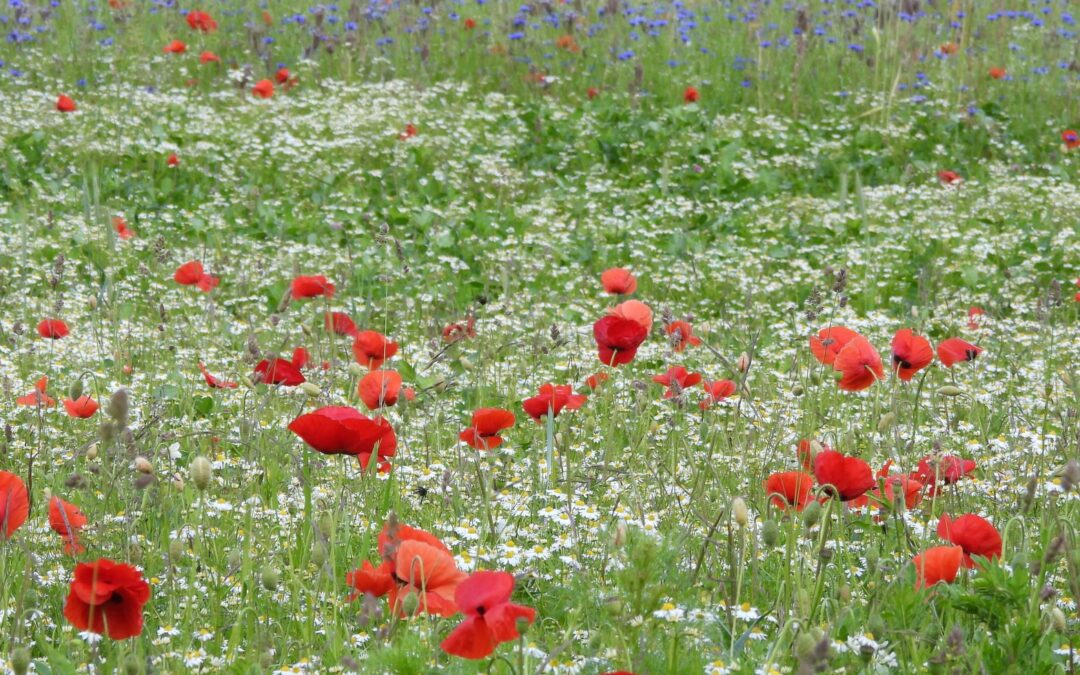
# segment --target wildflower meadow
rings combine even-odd
[[[455,0],[4,0],[0,9],[0,659],[8,673],[454,673],[535,674],[1076,673],[1080,666],[1080,5],[1068,0]]]

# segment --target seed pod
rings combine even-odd
[[[779,539],[779,528],[777,522],[771,519],[763,522],[761,533],[762,540],[765,546],[770,548],[776,545]]]
[[[942,396],[954,397],[958,396],[962,393],[961,389],[955,386],[949,385],[945,385],[938,389],[937,393]]]
[[[733,518],[738,526],[741,528],[745,528],[748,523],[748,519],[749,515],[747,506],[744,500],[740,497],[735,497],[731,505],[731,510]]]
[[[194,458],[189,468],[189,475],[191,480],[201,492],[206,490],[210,483],[212,478],[212,463],[205,457],[200,455]]]
[[[320,396],[322,392],[319,386],[311,382],[304,382],[299,387],[300,390],[309,397],[316,398]]]

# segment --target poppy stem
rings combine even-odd
[[[546,457],[548,473],[548,481],[554,482],[555,471],[554,454],[554,413],[553,408],[549,407],[546,423]]]

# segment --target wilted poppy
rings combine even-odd
[[[56,402],[53,398],[49,397],[46,392],[48,381],[48,377],[42,377],[35,383],[33,392],[16,399],[16,404],[24,406],[35,407],[39,406],[46,407],[50,407],[55,406]]]
[[[709,381],[703,381],[703,388],[706,394],[706,399],[699,403],[700,410],[706,410],[714,404],[719,402],[734,394],[736,390],[736,383],[728,378],[723,380]]]
[[[933,350],[928,340],[921,336],[914,334],[912,330],[907,328],[897,331],[892,340],[892,358],[893,366],[899,378],[904,381],[910,381],[915,373],[930,364],[933,359]]]
[[[653,376],[652,380],[657,383],[663,385],[667,388],[664,394],[664,399],[669,399],[674,397],[682,391],[698,384],[702,379],[701,374],[688,372],[686,368],[681,366],[672,366],[664,374]]]
[[[0,470],[0,539],[9,539],[12,535],[25,521],[29,512],[29,498],[25,484],[19,477],[12,473]]]
[[[884,379],[885,375],[880,356],[871,344],[860,335],[852,339],[841,349],[834,362],[834,368],[843,375],[838,383],[840,389],[848,391],[859,391],[869,387],[879,380]]]
[[[76,418],[88,418],[93,416],[99,408],[99,404],[88,395],[83,395],[73,400],[69,398],[62,401],[69,416]]]
[[[836,358],[842,348],[852,339],[858,336],[856,332],[842,326],[833,326],[822,329],[815,335],[810,336],[809,341],[811,353],[819,362],[825,365],[833,366]]]
[[[186,44],[180,40],[174,39],[163,47],[163,53],[182,54],[186,52]]]
[[[252,89],[252,94],[258,98],[267,99],[272,97],[274,92],[273,83],[268,79],[262,79],[255,84]]]
[[[456,587],[455,600],[459,610],[467,617],[447,637],[440,646],[447,653],[467,659],[482,659],[492,654],[499,644],[517,639],[520,635],[517,628],[518,622],[523,620],[530,624],[534,622],[536,615],[535,609],[510,603],[515,581],[512,574],[499,571],[480,571],[472,574]]]
[[[460,440],[477,450],[486,450],[498,448],[504,441],[499,434],[505,429],[512,427],[516,421],[514,414],[508,410],[497,408],[480,408],[473,412],[471,426],[462,431],[459,436]]]
[[[997,529],[987,520],[975,514],[966,514],[952,520],[947,514],[943,514],[940,519],[937,530],[938,536],[963,549],[963,565],[968,568],[973,568],[975,564],[971,556],[976,555],[991,559],[1001,557],[1003,544],[1001,536]]]
[[[637,287],[637,282],[635,277],[629,270],[622,268],[610,268],[602,273],[601,278],[601,282],[605,292],[614,295],[625,295],[634,293]]]
[[[60,95],[58,98],[55,106],[57,111],[64,113],[74,112],[77,108],[77,107],[73,99],[65,95]]]
[[[356,590],[349,598],[354,599],[361,594],[370,593],[377,596],[388,595],[391,609],[397,616],[404,613],[404,599],[415,597],[415,614],[426,613],[447,617],[457,613],[458,609],[454,596],[457,587],[466,577],[465,573],[457,569],[452,553],[438,538],[423,530],[387,522],[378,538],[378,551],[382,562],[376,567],[367,562],[359,569],[346,575],[346,582]]]
[[[544,384],[539,389],[538,395],[523,401],[523,410],[539,424],[542,417],[550,414],[554,417],[558,416],[563,409],[574,410],[579,409],[588,398],[583,395],[574,395],[571,385],[562,385]]]
[[[937,349],[938,357],[945,366],[951,368],[955,363],[967,361],[973,361],[984,350],[960,338],[953,337],[945,340],[938,345]]]
[[[60,339],[69,335],[69,329],[65,322],[59,319],[49,318],[41,321],[36,328],[40,337],[51,339]]]
[[[211,374],[202,362],[198,362],[198,367],[208,386],[212,388],[237,388],[238,384],[235,382],[223,380]]]
[[[353,345],[353,351],[356,361],[372,370],[380,368],[383,363],[397,353],[398,347],[397,343],[389,340],[381,334],[372,330],[364,330],[356,334]]]
[[[396,403],[401,389],[402,379],[397,372],[390,370],[376,370],[368,373],[361,379],[358,385],[358,395],[362,402],[371,410],[386,406],[392,406]]]
[[[617,366],[631,362],[636,354],[638,348],[648,335],[647,330],[638,321],[613,315],[606,315],[594,323],[593,330],[594,336],[598,349],[598,358],[602,363],[613,366]]]
[[[466,319],[464,323],[458,322],[452,323],[448,325],[443,329],[442,334],[443,340],[449,343],[456,342],[463,339],[476,337],[475,322],[475,317],[470,314]]]
[[[819,484],[825,487],[826,492],[837,497],[842,501],[851,501],[873,488],[875,484],[873,473],[868,464],[860,458],[847,456],[832,450],[823,450],[814,457],[814,474]]]
[[[188,24],[192,29],[207,33],[215,31],[218,26],[217,22],[208,13],[201,11],[190,11],[186,18]]]
[[[265,359],[259,362],[255,368],[255,381],[274,385],[297,386],[304,383],[306,379],[294,363],[281,358],[274,358],[269,360]]]
[[[60,535],[64,542],[63,551],[70,556],[82,553],[86,549],[78,542],[78,533],[88,522],[86,516],[80,511],[78,507],[63,500],[58,497],[54,496],[49,501],[48,518],[49,524],[53,531]]]
[[[355,338],[359,331],[351,318],[344,312],[335,311],[325,313],[324,323],[325,327],[336,334],[349,336]]]
[[[914,557],[913,562],[916,569],[916,588],[927,588],[939,582],[952,583],[958,574],[963,558],[963,549],[958,546],[940,546],[933,547]]]
[[[968,311],[968,326],[969,330],[978,330],[980,326],[978,322],[977,317],[984,315],[985,311],[980,307],[976,306],[971,306]]]
[[[804,472],[795,471],[772,473],[764,483],[765,490],[772,503],[778,508],[784,510],[793,508],[797,511],[802,511],[806,504],[810,502],[814,480],[812,476]]]
[[[396,449],[396,436],[390,422],[380,417],[370,419],[351,407],[328,406],[298,417],[287,426],[313,449],[325,454],[345,454],[358,456],[362,467],[369,468],[372,455],[376,455],[382,471],[389,467],[385,459],[394,456]]]
[[[669,323],[666,327],[666,332],[673,347],[676,352],[683,352],[687,346],[697,346],[702,343],[701,339],[693,334],[691,323],[680,320]]]
[[[297,299],[324,296],[328,298],[332,298],[335,292],[335,286],[327,280],[325,276],[319,275],[314,276],[298,276],[293,279],[290,288],[290,294],[292,298]]]
[[[63,612],[68,621],[79,630],[108,635],[112,639],[119,640],[137,636],[143,631],[143,607],[151,597],[150,587],[137,569],[129,565],[105,559],[100,559],[92,564],[79,563],[76,567],[74,576]]]

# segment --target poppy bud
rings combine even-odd
[[[818,642],[810,632],[803,630],[796,639],[794,645],[794,652],[796,657],[800,662],[809,661],[814,658],[814,652]]]
[[[96,295],[90,295],[87,299],[87,303],[88,307],[92,310],[96,309],[98,305],[98,300]]]
[[[173,473],[171,479],[171,483],[176,491],[184,491],[185,483],[182,477],[179,473]]]
[[[261,582],[264,588],[269,591],[273,591],[277,589],[280,579],[280,572],[274,567],[268,565],[263,567],[261,574]]]
[[[169,543],[168,551],[170,559],[178,559],[182,557],[184,552],[184,543],[178,539],[172,539]]]
[[[119,388],[111,397],[108,407],[107,412],[121,427],[126,426],[129,409],[129,401],[127,389]]]
[[[1060,371],[1060,376],[1062,380],[1070,389],[1073,385],[1072,378],[1071,374],[1067,371]]]
[[[134,461],[134,467],[139,473],[146,474],[153,474],[153,467],[149,460],[142,456],[137,456]]]
[[[98,446],[96,442],[88,448],[85,454],[87,459],[92,461],[96,459],[98,455]]]
[[[810,595],[807,589],[800,587],[796,593],[796,600],[802,614],[809,614],[810,606]]]
[[[937,394],[944,396],[954,397],[958,396],[962,393],[961,389],[955,386],[950,385],[946,385],[939,388]]]
[[[467,371],[472,371],[475,367],[472,361],[467,358],[463,356],[459,358],[459,362],[463,369]]]
[[[620,521],[615,528],[615,533],[613,539],[613,543],[615,547],[621,547],[626,544],[627,536],[627,527],[625,523]]]
[[[141,659],[134,653],[130,653],[125,658],[123,666],[123,671],[125,675],[142,675],[145,671],[145,666]]]
[[[892,428],[896,420],[896,416],[895,413],[889,412],[881,416],[878,425],[878,432],[884,434]]]
[[[839,599],[843,605],[847,605],[851,600],[851,588],[846,584],[844,584],[839,587],[838,591],[838,595]]]
[[[816,525],[821,516],[821,511],[822,509],[820,503],[816,501],[811,501],[805,506],[803,513],[803,520],[805,527],[810,528]]]
[[[819,441],[815,440],[810,440],[810,447],[812,454],[816,456],[819,452],[820,453],[824,451],[824,447]]]
[[[242,555],[240,551],[234,548],[229,554],[227,559],[228,565],[230,569],[237,569],[241,566],[242,562]]]
[[[196,456],[193,460],[189,468],[189,475],[191,480],[200,491],[206,490],[210,483],[212,478],[212,464],[205,456]]]
[[[792,388],[792,394],[795,396],[801,396],[804,392],[804,387],[800,384],[795,384]]]
[[[750,359],[746,352],[742,352],[737,361],[737,367],[739,371],[745,373],[749,369],[750,365]]]
[[[419,599],[415,593],[410,593],[400,601],[400,605],[405,615],[410,616],[416,613],[416,612],[419,607]]]
[[[316,384],[309,382],[304,382],[298,387],[303,393],[312,398],[317,398],[322,394],[321,390]]]
[[[522,616],[519,616],[516,621],[516,629],[519,635],[525,635],[529,627],[531,622],[526,618]]]
[[[873,612],[867,620],[867,628],[869,632],[875,635],[880,635],[886,632],[886,626],[884,625],[884,621],[879,614]]]
[[[13,671],[16,675],[25,675],[28,671],[31,660],[31,654],[30,650],[24,647],[18,647],[12,651],[10,659],[10,664]]]
[[[254,384],[250,378],[243,374],[238,376],[240,383],[244,384],[245,387],[249,388],[253,388]]]
[[[111,422],[103,422],[99,428],[99,435],[102,442],[106,443],[110,443],[116,438],[116,426]]]
[[[316,543],[312,549],[311,562],[317,567],[321,568],[326,563],[328,556],[325,546],[320,543]]]
[[[1058,632],[1063,633],[1067,631],[1068,627],[1065,615],[1059,607],[1052,607],[1049,612],[1049,616],[1048,616],[1051,627]]]
[[[879,553],[874,549],[872,548],[867,551],[865,558],[865,566],[868,574],[873,574],[877,569],[879,561]]]
[[[142,473],[134,480],[134,486],[140,490],[144,489],[153,483],[156,479],[150,474]]]
[[[741,528],[745,528],[748,523],[748,510],[745,501],[740,497],[736,497],[732,502],[731,507],[731,511],[736,524]]]
[[[1080,464],[1075,460],[1070,460],[1067,464],[1063,471],[1061,481],[1061,486],[1065,492],[1069,492],[1080,483]]]
[[[334,518],[332,513],[328,511],[321,513],[318,523],[319,532],[326,538],[330,538],[334,530]]]
[[[363,366],[358,363],[354,361],[348,364],[348,370],[351,375],[355,377],[362,377],[367,371]]]
[[[813,371],[810,376],[811,383],[815,385],[820,385],[822,381],[821,376],[817,373],[819,372]]]
[[[80,379],[73,382],[69,390],[69,398],[73,401],[75,401],[81,397],[84,389],[82,380]]]
[[[779,528],[776,522],[770,519],[764,522],[762,527],[761,534],[762,540],[765,546],[771,548],[777,544],[779,537]]]

